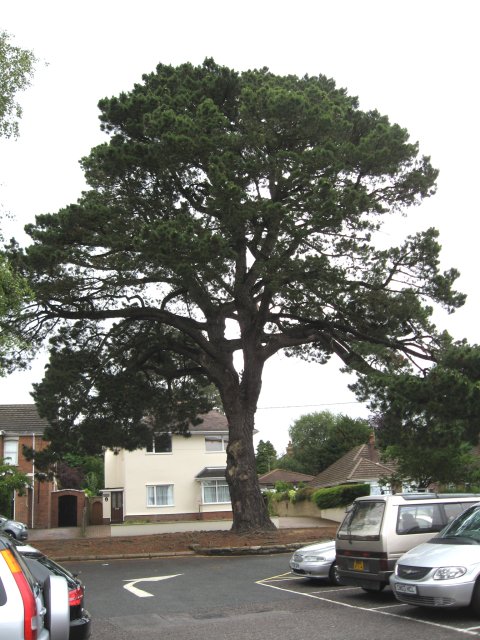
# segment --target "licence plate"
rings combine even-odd
[[[295,562],[292,562],[291,564],[291,568],[294,569],[299,569],[299,564]]]
[[[364,561],[362,560],[354,560],[353,565],[353,569],[357,571],[364,571],[365,567],[364,566]]]
[[[395,585],[395,589],[397,592],[410,594],[415,595],[417,594],[417,587],[414,585],[409,585],[401,583],[396,583]]]

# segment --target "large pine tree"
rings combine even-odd
[[[457,272],[439,272],[439,246],[435,229],[419,233],[388,249],[377,249],[374,238],[385,217],[399,213],[433,193],[437,173],[403,129],[375,111],[360,111],[357,100],[326,77],[277,76],[264,69],[239,73],[206,59],[203,65],[159,66],[130,91],[99,102],[102,127],[111,139],[93,150],[82,162],[90,188],[79,200],[56,213],[42,215],[27,229],[33,241],[20,260],[34,287],[37,302],[22,314],[23,337],[39,341],[53,335],[51,365],[35,396],[41,410],[67,440],[78,437],[97,444],[135,446],[140,416],[149,413],[161,424],[182,428],[203,404],[205,386],[212,382],[219,391],[230,429],[226,464],[236,531],[273,528],[258,487],[253,442],[255,416],[265,362],[280,351],[324,363],[334,354],[348,369],[366,372],[408,359],[432,359],[439,339],[430,321],[432,300],[452,310],[464,300],[451,289]]]

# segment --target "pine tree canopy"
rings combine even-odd
[[[432,303],[453,311],[465,298],[453,290],[456,270],[440,271],[438,232],[431,228],[408,237],[389,249],[377,244],[378,232],[387,216],[401,214],[434,192],[437,172],[409,139],[407,131],[376,111],[361,111],[357,100],[326,77],[277,76],[265,68],[237,73],[208,59],[201,65],[159,66],[126,93],[99,102],[101,126],[109,138],[81,161],[89,187],[76,202],[57,212],[40,215],[27,228],[33,243],[22,251],[12,247],[12,256],[32,284],[36,300],[15,320],[25,342],[51,341],[51,358],[44,382],[37,387],[36,399],[42,412],[69,436],[83,424],[98,445],[136,446],[139,417],[147,412],[166,428],[173,422],[181,430],[209,401],[205,390],[211,382],[218,388],[230,429],[228,473],[236,529],[266,526],[266,519],[252,525],[252,509],[263,511],[255,485],[255,459],[252,438],[264,363],[280,351],[322,363],[336,355],[347,369],[366,373],[414,359],[430,361],[442,339],[431,322]],[[248,508],[244,495],[255,496]]]

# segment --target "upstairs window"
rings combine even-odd
[[[18,466],[18,450],[19,444],[18,439],[6,439],[4,442],[4,452],[3,456],[6,464],[14,466]]]
[[[147,447],[147,453],[172,453],[172,439],[171,434],[165,433],[154,434],[151,443]]]
[[[228,436],[224,435],[209,435],[205,437],[205,448],[207,452],[221,452],[226,450],[228,443]]]

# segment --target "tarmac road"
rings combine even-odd
[[[86,604],[93,617],[92,640],[156,640],[172,638],[179,640],[375,640],[414,638],[418,640],[453,640],[467,636],[480,637],[480,620],[475,619],[467,609],[458,612],[422,610],[399,604],[387,589],[380,594],[366,594],[360,589],[345,587],[332,587],[328,584],[300,579],[290,574],[288,567],[289,553],[263,556],[213,557],[192,556],[144,560],[117,560],[102,562],[65,563],[70,569],[79,570],[87,587]]]

